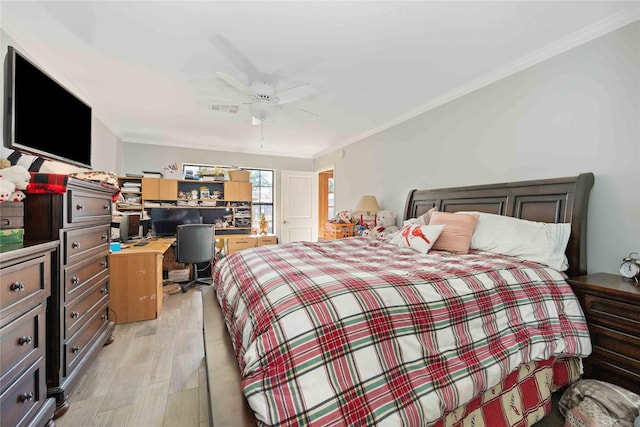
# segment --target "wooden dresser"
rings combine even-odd
[[[593,354],[584,361],[585,378],[593,378],[616,384],[636,393],[640,393],[640,287],[636,286],[634,281],[625,279],[616,275],[599,273],[569,278],[568,281],[577,295],[584,310],[592,340]]]
[[[56,400],[47,397],[47,389],[45,379],[46,342],[45,323],[47,300],[51,291],[51,253],[57,249],[58,241],[43,243],[26,242],[0,246],[0,404],[1,424],[8,426],[44,426],[52,423]]]
[[[56,399],[56,418],[67,411],[69,394],[83,373],[92,362],[103,345],[113,339],[114,322],[109,319],[109,247],[113,189],[95,183],[69,178],[66,192],[62,194],[30,194],[25,200],[25,237],[29,239],[48,240],[59,240],[60,244],[52,266],[52,290],[47,307],[46,324],[47,330],[46,377],[49,396]]]

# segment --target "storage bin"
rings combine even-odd
[[[24,202],[11,202],[8,201],[0,203],[0,229],[16,229],[24,227]]]
[[[19,229],[8,229],[0,230],[0,244],[15,243],[23,243],[24,229],[22,228]]]
[[[249,182],[250,178],[250,171],[238,170],[229,170],[228,173],[230,180],[232,181]]]
[[[188,281],[190,278],[190,268],[185,268],[187,269],[171,270],[168,273],[168,279],[175,282]]]
[[[326,223],[324,227],[324,238],[330,240],[345,238],[354,236],[355,223]]]

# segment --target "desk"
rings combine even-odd
[[[162,281],[163,255],[171,246],[175,242],[175,238],[160,238],[156,240],[150,240],[146,246],[133,246],[133,243],[129,243],[130,248],[124,248],[119,252],[114,252],[109,255],[110,275],[110,308],[113,312],[117,324],[157,318],[162,308],[163,298]]]

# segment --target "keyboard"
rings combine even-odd
[[[144,246],[148,244],[149,242],[145,240],[141,240],[143,241],[136,242],[133,246]]]

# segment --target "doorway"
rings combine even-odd
[[[324,239],[324,226],[328,221],[331,218],[335,215],[334,196],[334,173],[333,169],[330,169],[319,172],[318,177],[318,233],[319,239]]]

